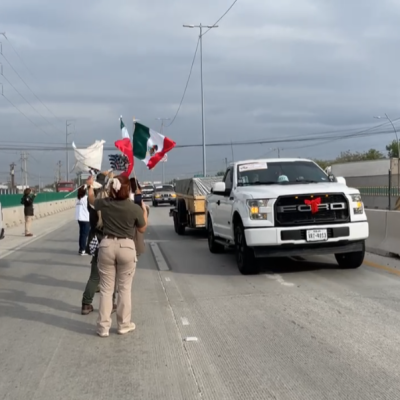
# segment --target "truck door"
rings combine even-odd
[[[226,189],[224,196],[220,196],[220,204],[215,207],[217,207],[217,211],[219,227],[219,236],[228,239],[232,239],[231,217],[232,211],[233,199],[231,196],[233,185],[233,167],[227,169],[224,177],[224,181]]]

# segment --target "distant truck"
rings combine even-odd
[[[142,197],[143,201],[152,201],[154,192],[155,192],[155,188],[153,184],[151,183],[146,182],[141,185],[142,193]]]
[[[184,235],[186,228],[197,229],[205,229],[206,225],[206,207],[205,205],[206,197],[210,192],[211,188],[214,183],[223,181],[221,175],[220,177],[192,178],[179,180],[175,182],[176,206],[172,209],[171,209],[169,214],[173,219],[175,232],[179,235]]]
[[[75,189],[75,183],[73,182],[61,181],[57,183],[56,184],[56,192],[73,192]]]

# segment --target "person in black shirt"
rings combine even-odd
[[[32,237],[33,235],[30,231],[30,229],[32,221],[34,214],[34,208],[33,203],[36,196],[36,194],[30,189],[32,188],[26,188],[24,191],[23,197],[21,199],[21,204],[24,205],[25,227],[25,236],[28,237]]]

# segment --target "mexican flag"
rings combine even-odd
[[[166,153],[173,149],[177,145],[174,141],[155,131],[137,122],[134,124],[133,143],[133,153],[135,157],[143,161],[150,170],[152,169],[165,157]]]
[[[126,156],[129,161],[129,165],[126,171],[124,171],[124,172],[120,174],[128,177],[132,171],[134,164],[133,154],[132,149],[132,144],[129,135],[128,131],[124,124],[121,115],[120,120],[120,126],[122,137],[122,139],[115,142],[115,146]]]

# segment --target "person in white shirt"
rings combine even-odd
[[[75,218],[78,222],[79,226],[79,254],[83,256],[87,254],[86,251],[87,243],[90,230],[90,225],[88,203],[88,198],[85,186],[81,186],[78,190],[76,205]]]

